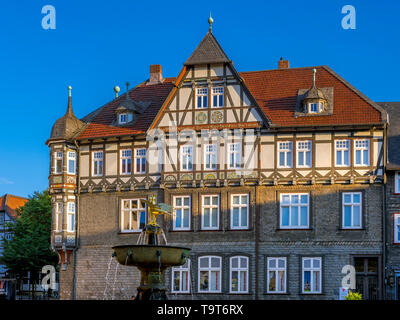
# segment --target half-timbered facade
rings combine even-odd
[[[67,114],[57,122],[48,141],[51,161],[49,180],[54,212],[52,246],[59,254],[63,266],[60,277],[61,298],[93,299],[128,298],[134,295],[138,279],[138,270],[117,265],[111,257],[113,245],[135,243],[148,214],[139,200],[153,195],[173,207],[173,214],[162,221],[169,244],[184,245],[192,248],[189,263],[179,268],[174,268],[167,273],[167,281],[171,291],[170,299],[338,299],[343,276],[342,268],[347,265],[357,265],[357,287],[370,299],[380,298],[382,293],[382,227],[385,150],[384,137],[387,120],[386,112],[326,66],[290,68],[288,61],[280,59],[277,70],[238,72],[210,30],[174,78],[163,78],[160,65],[151,65],[149,79],[80,120],[73,115],[70,96]]]

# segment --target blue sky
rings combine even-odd
[[[159,1],[135,1],[17,0],[0,2],[0,13],[0,194],[9,193],[22,196],[27,196],[48,186],[49,154],[45,142],[55,121],[65,113],[67,98],[67,86],[72,85],[73,105],[76,116],[82,117],[113,98],[113,86],[119,85],[124,93],[126,80],[134,85],[148,78],[150,64],[162,64],[164,76],[176,76],[183,64],[208,30],[207,18],[211,9],[214,20],[213,32],[239,72],[276,68],[280,57],[290,60],[290,67],[328,65],[374,101],[400,101],[399,79],[400,21],[400,5],[398,1],[381,0],[279,1]],[[356,30],[345,30],[341,27],[342,7],[349,4],[356,8]],[[43,5],[53,5],[56,10],[56,30],[44,30],[41,25],[43,16],[41,12]]]

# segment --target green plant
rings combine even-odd
[[[362,300],[362,294],[358,292],[354,292],[350,291],[349,292],[345,297],[346,300]]]

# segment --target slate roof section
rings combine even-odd
[[[185,65],[197,65],[213,63],[221,63],[230,62],[227,56],[212,33],[213,32],[208,32],[195,50],[186,62]]]
[[[5,211],[11,218],[15,219],[17,218],[17,214],[16,209],[20,207],[24,206],[28,199],[21,197],[8,194],[6,194],[1,197],[0,198],[0,211]]]
[[[389,116],[388,136],[387,140],[388,146],[388,155],[386,170],[400,170],[400,102],[378,102],[376,103],[385,109]]]
[[[67,140],[72,138],[84,127],[84,123],[79,120],[74,114],[72,109],[72,105],[71,96],[68,97],[67,111],[64,116],[57,120],[53,126],[51,131],[51,135],[49,140],[56,140],[60,139],[63,140]]]

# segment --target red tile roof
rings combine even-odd
[[[139,117],[135,123],[129,126],[113,126],[109,125],[115,120],[115,111],[120,104],[125,99],[125,95],[123,95],[102,107],[102,109],[94,118],[77,138],[78,139],[102,137],[121,135],[131,135],[142,133],[144,133],[150,125],[169,93],[173,87],[173,83],[174,78],[166,78],[162,84],[149,85],[141,84],[135,88],[129,91],[129,97],[134,101],[152,102]]]
[[[329,115],[304,117],[295,117],[296,100],[299,89],[309,89],[312,85],[313,67],[269,70],[246,72],[239,73],[249,90],[272,125],[285,127],[335,125],[377,124],[383,122],[381,111],[374,103],[347,83],[326,66],[318,66],[316,76],[316,84],[318,88],[334,87],[333,114]],[[146,86],[144,83],[129,91],[131,99],[139,101],[151,101],[150,105],[133,125],[122,127],[109,125],[115,120],[115,111],[125,95],[121,96],[102,107],[100,111],[76,139],[80,139],[145,133],[154,120],[169,94],[174,86],[173,82],[176,78],[166,78],[162,84],[150,85]]]
[[[280,126],[307,126],[330,125],[359,124],[374,124],[382,122],[381,112],[375,108],[359,92],[348,85],[343,80],[327,67],[323,66],[318,66],[316,76],[316,86],[320,88],[327,87],[334,87],[333,110],[333,115],[302,117],[294,117],[298,89],[309,89],[312,85],[313,74],[312,70],[314,67],[245,72],[240,73],[251,93],[272,124]]]
[[[16,209],[20,207],[24,206],[28,199],[8,194],[6,194],[1,197],[0,198],[0,211],[5,211],[11,217],[15,219],[17,215]]]

